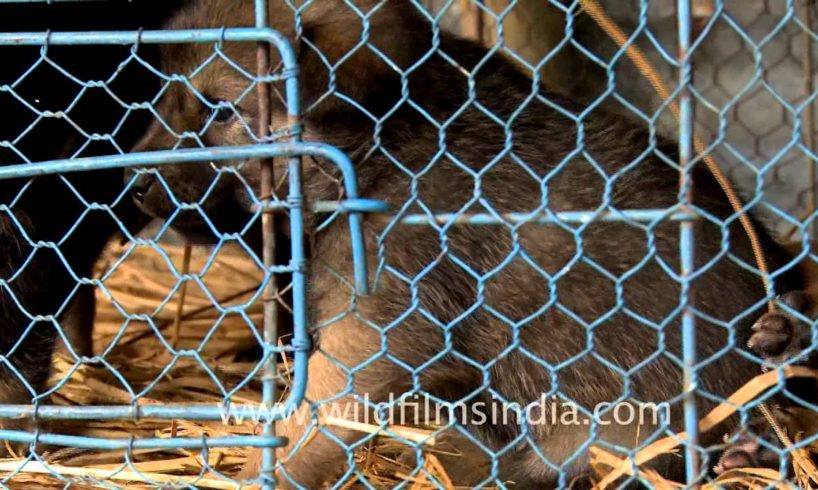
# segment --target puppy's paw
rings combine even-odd
[[[25,458],[33,454],[44,456],[48,449],[54,449],[41,443],[35,444],[28,442],[16,442],[5,440],[0,440],[0,459],[9,458],[19,459],[20,458]],[[34,434],[40,431],[47,432],[50,425],[48,421],[41,420],[36,422],[30,419],[7,419],[0,421],[0,429],[21,432],[27,432],[30,434]]]
[[[753,333],[748,342],[748,347],[761,357],[769,364],[779,364],[792,359],[802,362],[806,360],[807,350],[811,344],[811,325],[787,313],[783,309],[767,313],[760,318],[752,327]],[[795,291],[783,295],[777,300],[807,318],[814,318],[814,304],[812,300],[805,292]]]
[[[241,482],[249,482],[257,479],[259,476],[261,468],[262,456],[262,450],[257,448],[253,448],[248,451],[247,460],[236,477],[237,480]]]
[[[747,430],[743,430],[732,437],[725,436],[726,448],[713,469],[716,474],[720,475],[728,471],[746,468],[766,468],[778,470],[780,466],[780,458],[778,452],[760,443],[759,437]]]
[[[262,451],[259,447],[248,450],[246,462],[234,479],[242,484],[242,489],[253,490],[258,490],[261,488],[260,479],[262,464]],[[275,471],[276,489],[287,490],[301,487],[296,486],[286,477],[279,471]]]

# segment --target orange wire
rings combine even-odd
[[[616,23],[611,20],[596,0],[579,0],[583,8],[607,35],[621,48],[625,47],[628,58],[632,61],[639,71],[648,81],[661,99],[670,101],[670,110],[678,122],[680,115],[678,103],[670,100],[670,93],[665,83],[640,49],[632,43],[628,44],[628,39]],[[720,186],[733,209],[739,216],[740,222],[750,242],[757,267],[760,271],[763,284],[766,291],[770,292],[769,273],[762,246],[755,228],[751,220],[743,209],[743,204],[730,183],[712,156],[708,154],[703,157],[707,167]],[[699,155],[705,152],[705,146],[699,138],[694,135],[694,148]],[[776,309],[772,299],[767,303],[770,311]]]

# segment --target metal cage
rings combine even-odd
[[[487,202],[487,212],[424,210],[396,209],[359,194],[355,167],[350,157],[328,143],[303,141],[298,56],[285,36],[269,28],[267,0],[255,0],[256,26],[215,29],[0,33],[0,50],[35,47],[40,51],[31,67],[16,78],[0,81],[0,92],[17,101],[35,120],[14,139],[1,140],[0,147],[16,157],[0,166],[0,179],[16,192],[0,206],[32,250],[27,265],[39,250],[52,250],[72,274],[77,288],[90,285],[116,305],[117,299],[106,287],[106,278],[75,274],[59,240],[39,240],[26,235],[26,223],[16,219],[18,204],[31,179],[56,175],[89,211],[108,213],[135,247],[149,247],[166,257],[160,241],[170,233],[172,217],[151,237],[132,234],[114,211],[117,202],[128,199],[134,180],[127,182],[113,203],[87,201],[66,175],[109,169],[135,168],[134,178],[160,166],[254,159],[265,161],[265,189],[254,189],[244,181],[263,231],[263,257],[255,256],[242,233],[224,233],[210,221],[210,229],[222,243],[237,243],[263,271],[263,282],[246,302],[227,307],[212,299],[219,314],[246,317],[249,306],[264,303],[264,320],[258,338],[263,356],[244,382],[224,392],[223,405],[184,403],[152,405],[141,401],[152,389],[130,390],[131,404],[66,407],[47,402],[60,385],[39,393],[9,359],[17,346],[0,355],[0,362],[26,384],[32,403],[0,405],[0,419],[41,421],[80,420],[223,420],[236,392],[252,379],[261,379],[263,405],[268,411],[259,435],[215,437],[159,437],[118,439],[70,435],[51,431],[0,429],[0,440],[28,444],[30,449],[17,471],[3,472],[0,483],[13,489],[16,476],[35,466],[63,482],[115,486],[99,476],[74,479],[50,468],[38,445],[125,451],[126,467],[137,450],[161,448],[190,449],[203,452],[222,447],[255,447],[263,450],[262,474],[256,482],[264,488],[276,487],[276,449],[286,442],[275,435],[275,421],[291,416],[304,401],[310,343],[306,214],[319,214],[328,221],[346,219],[352,243],[354,284],[349,291],[352,313],[357,296],[366,296],[391,265],[382,250],[365,249],[364,213],[377,213],[389,220],[389,227],[428,227],[446,243],[448,233],[460,226],[556,226],[582,243],[584,226],[602,221],[636,223],[649,231],[663,221],[678,224],[682,345],[684,434],[675,434],[685,455],[687,485],[696,486],[709,480],[698,441],[705,415],[697,406],[698,372],[709,360],[697,355],[697,312],[690,302],[695,292],[690,285],[696,273],[694,222],[704,217],[689,204],[696,187],[689,170],[714,158],[738,185],[745,200],[725,228],[746,212],[762,214],[783,241],[797,236],[798,260],[817,260],[809,246],[816,207],[814,45],[817,41],[813,2],[790,0],[639,0],[627,1],[444,0],[410,2],[426,17],[434,33],[449,29],[513,60],[535,82],[587,102],[582,114],[563,114],[581,129],[586,115],[603,106],[646,124],[653,135],[665,135],[678,142],[678,204],[662,209],[618,209],[607,206],[587,210],[498,212]],[[202,147],[149,152],[81,156],[79,152],[45,161],[30,158],[17,144],[43,120],[60,119],[74,126],[84,142],[115,140],[125,118],[134,111],[151,111],[172,83],[190,86],[190,74],[165,74],[141,57],[144,45],[199,43],[211,51],[206,63],[218,58],[242,73],[259,97],[260,127],[247,128],[256,136],[254,145],[209,147],[195,134],[182,134]],[[50,58],[52,49],[67,46],[125,46],[130,54],[108,78],[81,80]],[[79,93],[64,111],[42,110],[17,87],[40,66],[52,66],[79,87]],[[122,108],[123,122],[101,134],[72,122],[71,109],[87,90],[102,89]],[[302,159],[315,157],[331,161],[343,175],[338,201],[309,201],[302,186]],[[130,102],[120,99],[112,88],[129,64],[138,64],[153,74],[163,87],[153,100]],[[206,365],[197,349],[180,349],[168,342],[151,316],[121,309],[124,325],[131,321],[147,322],[174,361],[185,357]],[[276,295],[285,286],[292,291],[293,337],[285,346],[278,343]],[[74,293],[53,314],[27,313],[24,302],[14,301],[30,322],[21,339],[48,323],[70,344],[60,324]],[[224,42],[251,44],[259,53],[256,73],[248,73],[221,50]],[[284,83],[287,115],[286,127],[271,131],[271,83]],[[290,261],[276,264],[276,216],[286,215]],[[364,488],[376,488],[354,463],[353,453],[363,445],[346,446],[349,470],[333,489],[355,479]],[[272,159],[288,159],[287,197],[279,196],[273,188]],[[381,434],[405,442],[418,451],[434,435],[414,439],[384,423],[364,443]],[[281,402],[276,356],[293,357],[288,396]],[[430,488],[453,488],[419,465],[400,485],[410,488],[420,476]],[[745,264],[765,285],[768,301],[774,299],[779,271],[767,271],[755,264]],[[159,482],[148,477],[141,483],[162,488],[197,488],[198,480],[169,477]],[[633,466],[616,470],[650,486],[652,482],[635,471],[641,453],[633,450],[622,457]],[[171,268],[177,289],[189,281],[206,288],[200,276]],[[105,354],[87,357],[72,351],[76,368],[85,364],[106,365]],[[203,469],[229,488],[241,484],[205,464]],[[209,220],[200,203],[175,202],[178,212],[196,211]],[[619,38],[592,13],[598,8],[619,27]],[[5,296],[14,298],[16,273],[0,281]],[[499,478],[495,454],[494,467],[484,486],[507,488]],[[664,90],[651,81],[640,58],[666,86]],[[511,123],[488,113],[503,130],[511,133]],[[270,66],[270,49],[282,59],[280,67]],[[808,447],[815,437],[796,440],[796,449]],[[241,178],[234,170],[221,166],[216,173]],[[759,402],[737,410],[745,419]],[[292,285],[277,284],[277,276],[291,276]],[[475,274],[481,289],[491,276]],[[473,173],[478,191],[484,173]],[[623,279],[614,278],[620,296]],[[417,277],[407,280],[416,289]]]

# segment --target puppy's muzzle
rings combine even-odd
[[[142,173],[137,175],[132,183],[130,191],[132,197],[137,204],[144,204],[147,195],[155,184],[156,179],[151,173]]]

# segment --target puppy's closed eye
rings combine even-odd
[[[208,116],[214,123],[225,123],[229,122],[235,118],[237,114],[237,110],[228,101],[222,100],[216,100],[213,105],[215,106],[212,111]]]

